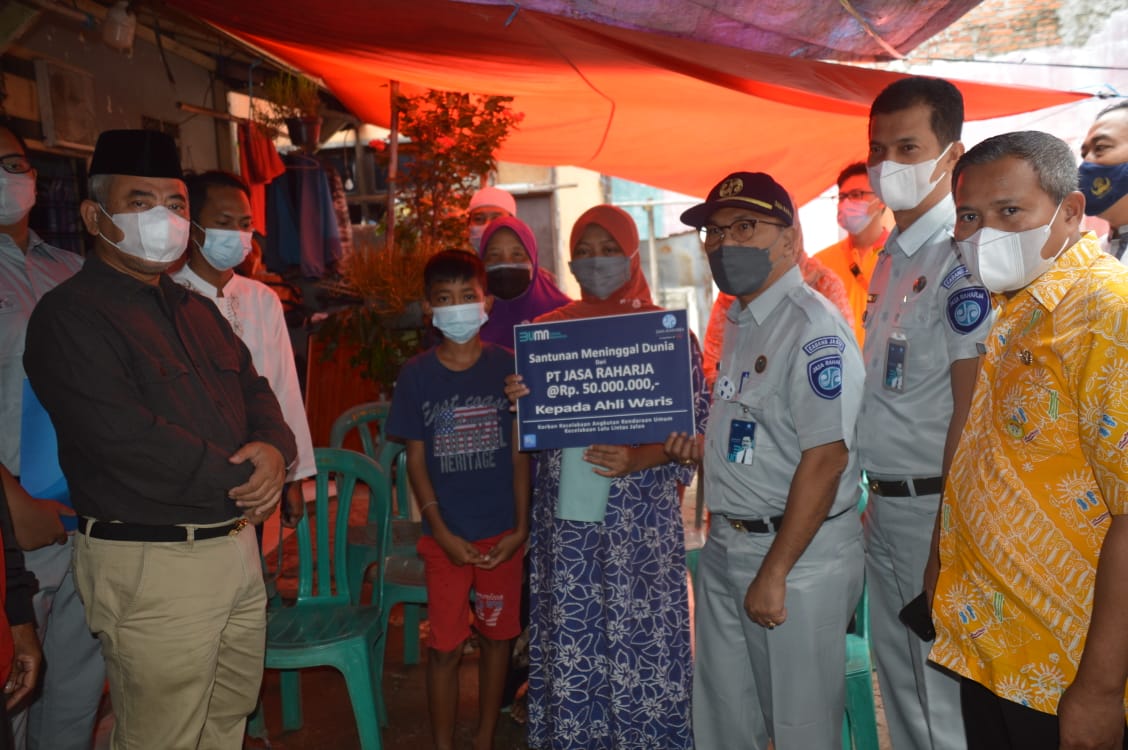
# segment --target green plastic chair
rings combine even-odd
[[[315,448],[317,469],[315,506],[316,544],[311,537],[310,517],[303,518],[296,529],[299,557],[297,600],[292,606],[268,607],[265,667],[280,670],[283,729],[294,730],[302,726],[299,670],[317,666],[333,666],[344,676],[354,712],[362,750],[381,750],[379,711],[383,703],[381,683],[386,618],[381,611],[380,586],[374,586],[373,606],[357,606],[350,596],[345,555],[332,542],[346,537],[349,513],[359,483],[368,487],[370,515],[376,514],[386,532],[376,538],[378,551],[386,550],[390,537],[389,525],[390,505],[385,477],[379,466],[365,455],[344,449]],[[329,505],[331,478],[335,484],[337,507],[334,514]]]
[[[846,708],[843,726],[843,750],[879,750],[869,637],[868,620],[868,596],[865,585],[855,612],[855,632],[846,634]]]
[[[846,708],[843,726],[843,750],[879,750],[869,634],[867,585],[863,584],[863,590],[855,610],[854,629],[846,635]],[[868,498],[867,483],[863,480],[861,484],[861,494],[858,507],[859,515],[864,511]]]
[[[382,428],[390,407],[386,402],[367,402],[348,409],[335,420],[330,433],[330,444],[335,447],[342,446],[350,431],[356,430],[366,455],[377,460],[390,481],[389,488],[394,500],[390,548],[381,565],[382,556],[376,551],[374,541],[380,534],[380,527],[370,513],[364,527],[350,527],[347,537],[348,572],[350,587],[355,603],[359,603],[363,582],[374,578],[373,593],[379,583],[383,589],[384,632],[387,632],[387,619],[390,609],[396,604],[403,604],[404,632],[403,661],[405,665],[414,665],[420,662],[419,627],[427,600],[422,561],[416,553],[416,545],[422,533],[421,523],[411,519],[405,447],[386,439]],[[381,701],[380,710],[381,723],[386,726],[386,715]]]

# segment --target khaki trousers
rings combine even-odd
[[[101,642],[115,715],[111,744],[112,750],[235,750],[242,747],[246,717],[256,706],[263,671],[266,598],[254,528],[248,525],[238,535],[200,541],[167,543],[123,542],[90,538],[80,529],[75,539],[75,583],[85,606],[88,625]]]

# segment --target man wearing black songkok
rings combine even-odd
[[[265,629],[265,596],[253,524],[271,513],[278,502],[286,468],[296,455],[295,443],[266,380],[255,372],[248,352],[212,303],[174,283],[163,271],[184,254],[188,235],[188,203],[175,142],[157,131],[121,130],[101,134],[90,167],[90,198],[80,206],[84,226],[96,237],[94,251],[81,271],[42,298],[29,323],[23,364],[58,433],[59,458],[79,521],[74,561],[76,587],[86,606],[88,625],[101,641],[116,719],[112,748],[240,748],[246,716],[254,709],[261,680]]]

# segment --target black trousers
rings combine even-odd
[[[969,750],[1059,750],[1059,725],[1057,716],[1038,711],[1000,697],[973,680],[961,678],[961,705]],[[1128,732],[1126,732],[1123,748],[1128,750]]]
[[[9,712],[6,707],[4,698],[0,697],[0,750],[14,750],[15,746],[13,738]]]

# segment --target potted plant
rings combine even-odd
[[[349,296],[357,303],[329,315],[316,335],[324,342],[322,361],[346,352],[350,366],[358,369],[362,377],[376,383],[382,395],[390,395],[401,365],[420,348],[426,332],[419,302],[422,295],[422,270],[431,255],[448,247],[467,247],[465,210],[482,177],[496,169],[496,151],[522,116],[509,108],[510,97],[474,95],[455,92],[432,91],[416,97],[399,97],[400,131],[406,142],[401,147],[409,153],[398,180],[394,249],[389,249],[380,236],[354,235],[354,249],[339,262],[340,280],[320,284],[338,297]]]
[[[263,86],[263,97],[274,105],[273,113],[260,113],[260,118],[265,124],[278,130],[285,124],[292,143],[301,148],[311,148],[318,145],[322,120],[320,116],[321,102],[318,85],[311,79],[288,72],[284,72],[267,78]]]

